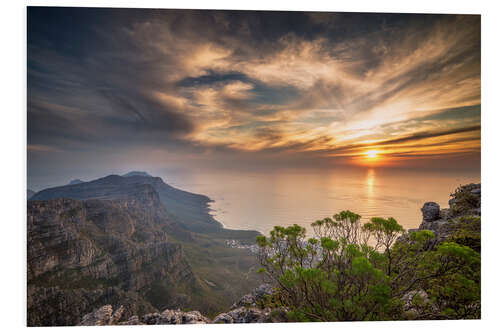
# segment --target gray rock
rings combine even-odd
[[[249,294],[245,295],[239,300],[233,304],[230,308],[232,310],[241,307],[246,307],[257,306],[257,303],[265,297],[271,295],[273,292],[273,287],[268,284],[261,284],[256,288]]]
[[[256,305],[256,301],[255,297],[251,294],[246,294],[248,295],[245,295],[231,306],[230,308],[231,310],[234,309],[241,307],[255,306]]]
[[[439,310],[431,301],[427,293],[423,290],[414,290],[407,293],[402,297],[404,314],[407,319],[415,320],[416,319],[424,319],[423,315],[436,312]]]
[[[257,300],[272,294],[274,289],[270,284],[262,284],[255,288],[252,293]]]
[[[106,305],[86,315],[85,315],[79,325],[85,326],[108,325],[153,325],[176,324],[203,324],[210,323],[210,320],[202,315],[199,311],[184,312],[179,310],[170,310],[168,309],[161,313],[152,313],[146,314],[140,318],[136,315],[131,317],[126,321],[120,321],[125,308],[121,305],[113,314],[111,305]]]
[[[126,321],[118,323],[120,325],[141,325],[144,323],[141,323],[138,316],[136,315],[135,315],[131,317]]]
[[[212,322],[213,323],[222,323],[226,324],[229,323],[233,323],[234,321],[232,317],[228,314],[226,313],[222,313],[218,315],[217,315]]]
[[[170,310],[168,309],[161,313],[161,323],[164,324],[182,324],[182,312],[179,310]]]
[[[189,311],[191,312],[183,313],[182,318],[182,324],[203,324],[210,323],[210,320],[202,315],[199,311]]]
[[[433,202],[426,202],[421,209],[423,216],[423,221],[427,222],[431,222],[439,219],[440,217],[440,207],[437,203]]]
[[[421,299],[421,300],[424,304],[429,303],[429,298],[427,293],[423,290],[414,290],[405,294],[402,298],[404,304],[403,305],[403,309],[406,311],[411,309],[415,307],[414,302],[413,302],[416,296],[417,297]]]
[[[227,314],[233,318],[233,323],[259,323],[270,322],[270,309],[263,309],[263,310],[253,307],[248,308],[244,307],[240,307],[229,312]]]
[[[82,320],[78,325],[79,326],[98,326],[109,325],[110,319],[111,319],[113,310],[111,305],[105,305],[91,313],[88,314],[84,316]]]
[[[160,324],[160,320],[161,316],[159,313],[151,313],[145,315],[141,318],[143,323],[147,325],[156,325]]]
[[[125,309],[123,305],[122,305],[114,312],[109,320],[109,325],[115,325],[119,322],[122,317],[123,313],[124,313]]]
[[[167,309],[157,318],[155,318],[154,323],[155,325],[162,324],[205,324],[210,322],[210,320],[202,315],[199,311],[195,311],[185,312],[178,310],[171,310]]]

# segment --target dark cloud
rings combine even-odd
[[[377,145],[390,145],[420,140],[428,138],[433,138],[438,137],[455,134],[470,132],[480,131],[481,125],[477,125],[475,126],[471,126],[469,127],[452,129],[439,131],[429,131],[419,132],[406,136],[395,139],[380,141],[375,144]]]
[[[347,145],[324,150],[324,152],[334,153],[345,152],[362,149],[367,149],[375,147],[380,147],[417,142],[421,140],[432,138],[437,138],[450,135],[473,132],[477,132],[477,136],[473,138],[461,138],[450,140],[444,140],[436,144],[430,144],[428,143],[420,145],[404,146],[406,148],[441,146],[450,143],[480,140],[480,133],[481,125],[475,125],[469,127],[449,129],[438,131],[425,131],[413,133],[409,135],[403,136],[393,139],[376,141],[368,143]]]

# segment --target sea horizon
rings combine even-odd
[[[393,217],[407,229],[416,228],[422,221],[421,208],[424,203],[430,201],[438,203],[443,208],[447,208],[451,193],[461,185],[481,182],[480,171],[446,170],[441,172],[434,170],[419,171],[404,169],[365,168],[343,168],[330,170],[299,170],[295,169],[266,171],[246,171],[190,170],[153,174],[160,177],[168,184],[182,190],[207,196],[210,200],[208,204],[209,213],[226,229],[239,230],[255,230],[265,235],[275,226],[284,226],[297,224],[311,231],[310,224],[318,219],[329,217],[343,210],[350,210],[362,215],[362,220],[367,221],[373,217]],[[321,179],[327,179],[328,173],[333,178],[334,184],[321,184]],[[251,223],[250,211],[256,212],[260,222]],[[309,196],[288,190],[291,187],[302,188]],[[278,185],[264,187],[274,179]],[[279,181],[284,182],[286,177],[288,186],[279,186]],[[300,206],[292,205],[300,200],[304,200]],[[402,186],[396,189],[398,182]]]

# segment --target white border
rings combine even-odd
[[[2,216],[1,223],[2,287],[0,311],[3,329],[7,331],[15,329],[25,330],[26,314],[26,206],[25,202],[26,186],[26,5],[155,8],[253,9],[266,10],[297,10],[320,11],[435,13],[469,13],[482,15],[482,138],[483,224],[483,298],[483,319],[479,321],[447,321],[344,323],[304,324],[269,324],[189,326],[163,327],[107,327],[102,330],[109,331],[123,330],[148,331],[173,330],[179,332],[214,332],[238,330],[244,332],[264,331],[332,330],[355,332],[377,331],[390,332],[454,330],[454,332],[491,331],[497,326],[495,322],[500,298],[498,284],[499,273],[497,248],[500,222],[499,213],[495,208],[500,186],[498,175],[499,165],[500,122],[499,87],[498,83],[500,54],[497,40],[500,30],[499,5],[492,1],[442,1],[430,0],[408,1],[394,0],[358,1],[354,0],[325,2],[313,0],[301,1],[265,1],[255,0],[244,2],[214,0],[204,1],[107,1],[34,1],[5,1],[0,12],[2,28],[2,84],[1,89],[2,141],[2,176],[0,198]],[[60,331],[88,330],[92,328],[61,328]],[[39,328],[34,330],[48,331],[54,328]]]

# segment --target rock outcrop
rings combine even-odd
[[[422,222],[417,230],[428,230],[433,231],[436,236],[435,243],[438,243],[450,237],[463,222],[463,217],[480,217],[481,213],[481,184],[468,184],[458,188],[455,194],[451,194],[453,198],[449,200],[450,207],[447,209],[440,209],[440,206],[434,202],[429,202],[425,203],[421,210],[423,217]]]
[[[123,317],[124,309],[121,305],[114,313],[111,305],[106,305],[84,316],[78,326],[93,326],[116,325],[156,325],[179,324],[206,324],[211,322],[210,320],[202,315],[197,311],[184,312],[179,310],[166,310],[161,313],[149,313],[142,316],[134,315],[125,320]]]
[[[160,313],[156,312],[146,314],[142,316],[134,315],[125,319],[123,315],[123,307],[119,307],[114,313],[111,305],[106,305],[84,316],[79,325],[91,326],[104,325],[155,325],[178,324],[203,324],[212,323],[217,324],[240,323],[252,323],[281,322],[286,321],[286,309],[271,309],[258,304],[265,302],[265,297],[271,295],[273,288],[269,285],[265,284],[258,287],[234,304],[229,312],[219,314],[212,320],[204,316],[199,311],[192,311],[186,312],[179,310],[173,310],[167,309]]]
[[[437,203],[433,202],[428,202],[424,204],[424,205],[421,209],[423,217],[423,221],[428,222],[432,222],[439,219],[440,217],[440,207]]]
[[[259,302],[260,301],[264,300],[266,296],[272,295],[273,291],[273,287],[268,284],[262,284],[256,288],[249,294],[244,295],[244,296],[232,305],[230,309],[235,309],[241,307],[257,307]]]

